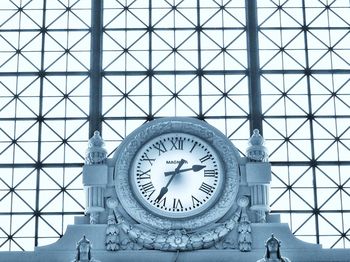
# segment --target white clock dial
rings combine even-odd
[[[224,175],[222,164],[218,155],[212,146],[203,140],[195,136],[183,133],[168,133],[150,140],[140,148],[133,161],[131,173],[131,182],[134,193],[144,207],[155,213],[166,217],[181,218],[191,216],[199,213],[205,210],[215,202],[222,186]]]

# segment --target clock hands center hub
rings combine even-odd
[[[159,202],[162,198],[168,191],[168,187],[174,178],[179,172],[179,171],[182,166],[186,161],[187,160],[182,159],[181,160],[175,170],[175,171],[172,172],[172,176],[167,183],[165,187],[162,187],[162,188],[158,196],[155,200],[157,202]]]

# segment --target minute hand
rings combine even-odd
[[[178,170],[177,173],[185,172],[188,171],[192,171],[197,172],[201,170],[207,166],[201,165],[193,165],[191,168],[183,169]],[[169,172],[164,172],[165,176],[169,176],[174,174],[176,172],[174,171],[167,171]]]

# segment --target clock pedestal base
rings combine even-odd
[[[350,250],[342,249],[322,249],[321,246],[304,242],[299,240],[291,233],[287,224],[279,223],[272,223],[258,224],[252,223],[252,252],[241,252],[237,249],[208,249],[184,252],[168,252],[152,250],[133,250],[105,251],[105,239],[106,225],[91,225],[87,224],[79,225],[69,225],[65,234],[60,240],[53,244],[46,246],[36,248],[35,252],[2,252],[0,256],[1,261],[13,262],[24,261],[30,262],[47,261],[53,262],[72,261],[75,255],[76,242],[84,235],[91,241],[93,248],[91,252],[94,258],[104,262],[120,261],[127,262],[141,261],[145,262],[164,261],[173,261],[177,258],[177,262],[186,261],[196,262],[215,261],[238,261],[242,262],[249,261],[256,261],[262,257],[265,251],[264,242],[270,236],[272,232],[282,241],[282,254],[295,262],[311,262],[348,261],[350,256]]]

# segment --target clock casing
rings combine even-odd
[[[123,208],[130,216],[141,224],[156,229],[165,230],[178,229],[193,230],[216,222],[226,214],[234,206],[239,187],[239,153],[230,140],[217,129],[203,121],[197,119],[176,117],[156,119],[143,125],[130,134],[122,143],[115,154],[115,171],[114,178],[116,194]],[[172,176],[173,178],[167,187],[167,191],[159,200],[155,201],[160,194],[161,188],[166,186]],[[205,166],[197,171],[190,170],[186,171],[181,171],[194,166]],[[174,175],[175,171],[182,159],[180,172]]]
[[[130,175],[130,182],[135,196],[144,207],[148,209],[156,215],[172,218],[185,218],[193,216],[204,211],[212,205],[220,194],[223,184],[225,174],[224,169],[219,156],[215,149],[207,142],[197,136],[192,135],[180,132],[171,132],[156,137],[145,143],[137,153],[133,160]],[[161,195],[161,190],[171,180],[164,195]],[[174,171],[180,163],[182,159],[183,162],[178,173]]]

